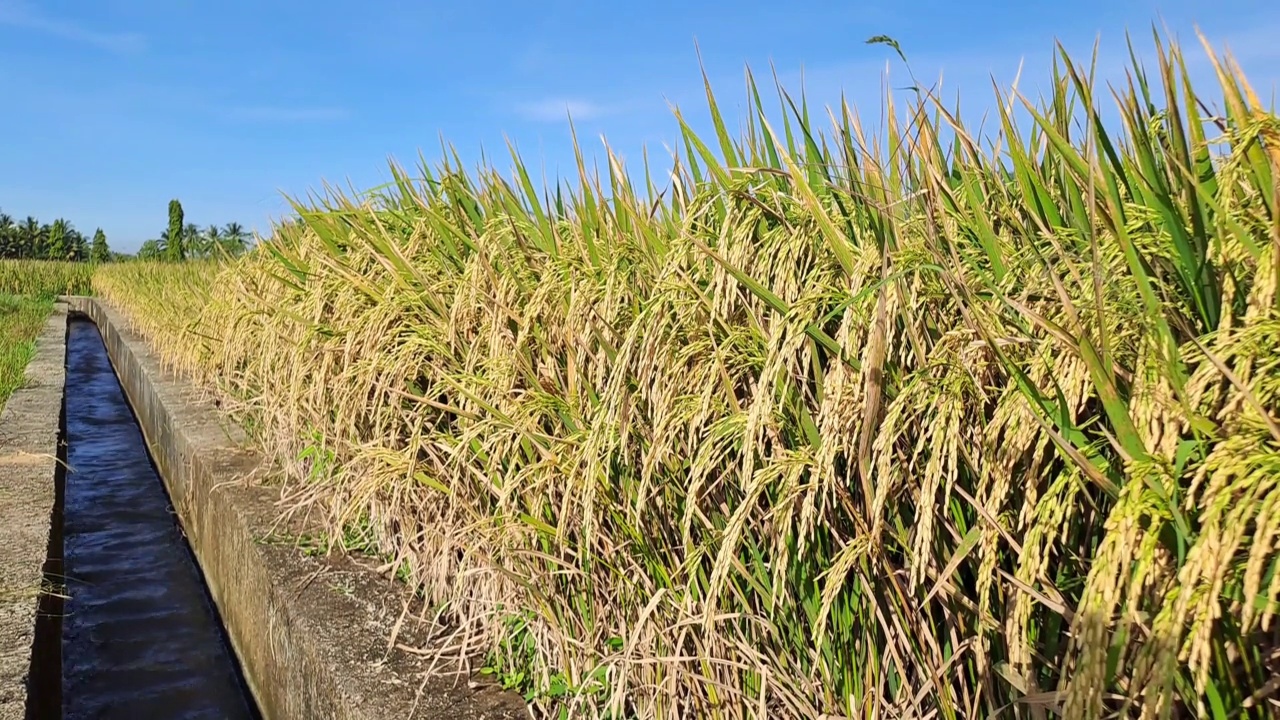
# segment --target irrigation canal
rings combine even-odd
[[[62,626],[62,712],[65,720],[162,718],[176,720],[239,720],[259,717],[164,487],[148,453],[142,433],[115,374],[97,327],[91,321],[72,317],[68,325],[65,411],[67,463],[63,512],[63,570],[67,587]]]

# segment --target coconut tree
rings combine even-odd
[[[202,257],[208,257],[216,253],[223,243],[224,238],[222,230],[219,226],[211,224],[202,235],[198,253]]]
[[[17,227],[12,217],[7,214],[0,212],[0,257],[10,258],[18,256],[18,242]]]
[[[195,256],[197,257],[201,255],[200,248],[203,242],[201,229],[199,225],[190,221],[184,227],[182,231],[184,248],[188,256]]]
[[[223,231],[223,247],[230,255],[235,256],[244,252],[246,248],[249,234],[238,221],[227,223]]]
[[[18,228],[19,246],[18,257],[31,258],[39,257],[43,249],[43,229],[38,220],[33,216],[27,216]]]
[[[64,259],[80,262],[88,259],[88,242],[86,237],[78,230],[68,224],[68,230],[67,239],[65,243]]]

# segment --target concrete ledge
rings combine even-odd
[[[37,340],[36,355],[26,369],[27,386],[12,394],[0,414],[0,720],[17,720],[24,717],[48,717],[47,713],[58,705],[57,687],[60,683],[58,632],[58,595],[47,581],[50,559],[60,561],[60,526],[57,489],[59,449],[65,376],[66,307],[58,303]],[[51,647],[42,629],[45,620],[55,624]]]
[[[427,659],[387,646],[404,608],[404,588],[350,557],[324,558],[308,556],[293,545],[263,541],[278,532],[277,491],[243,482],[262,460],[245,447],[243,432],[224,423],[216,408],[181,378],[164,370],[145,344],[113,309],[93,298],[66,298],[72,311],[85,314],[96,323],[175,506],[252,691],[267,720],[446,718],[453,720],[529,717],[522,699],[486,684],[475,690],[464,675],[430,673]],[[413,648],[421,638],[419,628],[401,627],[397,642]],[[295,535],[307,529],[292,525],[285,532]]]

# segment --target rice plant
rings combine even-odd
[[[731,135],[707,86],[716,137],[702,139],[686,126],[670,175],[638,186],[611,152],[603,175],[580,160],[577,181],[538,194],[517,154],[510,179],[490,167],[467,173],[455,153],[364,197],[333,192],[296,204],[297,219],[216,276],[172,285],[165,272],[101,271],[97,289],[129,312],[170,361],[222,393],[288,474],[284,497],[293,509],[322,513],[335,532],[360,526],[455,630],[438,653],[481,654],[546,716],[667,718],[1248,716],[1275,712],[1280,460],[1280,195],[1280,120],[1264,109],[1235,63],[1206,47],[1219,79],[1210,96],[1191,86],[1181,48],[1157,35],[1155,67],[1134,61],[1122,87],[1095,88],[1092,69],[1060,53],[1047,99],[1001,91],[995,131],[982,136],[924,90],[871,129],[849,105],[831,108],[824,132],[803,100],[778,91],[788,117],[770,121],[751,79],[746,131]],[[1104,101],[1118,105],[1119,124],[1100,120]]]
[[[86,263],[63,261],[25,260],[0,260],[0,294],[27,295],[50,299],[63,295],[76,295],[89,293],[94,266]]]
[[[203,358],[197,351],[203,344],[197,325],[210,295],[210,287],[223,264],[215,260],[194,260],[185,262],[139,261],[101,265],[92,276],[92,289],[95,294],[121,307],[136,310],[126,316],[131,328],[145,335],[159,346],[173,349],[162,357],[173,369],[195,373],[202,367],[195,358]],[[186,337],[196,337],[195,343],[188,341]]]
[[[46,300],[27,297],[17,297],[0,293],[0,409],[14,391],[24,386],[25,369],[35,352],[35,341],[53,305]]]

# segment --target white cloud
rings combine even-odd
[[[139,52],[145,49],[146,41],[143,35],[136,33],[124,33],[102,32],[75,23],[46,16],[23,2],[8,2],[0,1],[0,24],[50,35],[116,53],[126,53]]]
[[[350,113],[347,109],[339,107],[244,106],[230,109],[224,112],[226,118],[233,121],[275,123],[303,123],[339,121],[349,117]]]
[[[516,106],[517,112],[527,119],[542,122],[554,122],[563,121],[571,117],[575,121],[596,119],[613,113],[615,108],[584,99],[574,98],[546,98],[540,100],[522,103]]]

